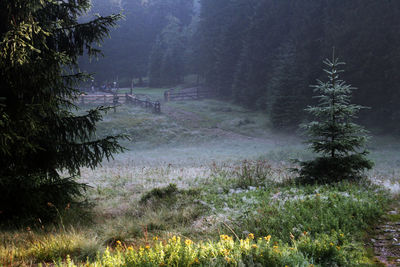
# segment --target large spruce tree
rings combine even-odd
[[[315,87],[315,92],[320,94],[316,97],[320,103],[316,106],[312,106],[305,110],[315,116],[315,120],[303,126],[310,138],[308,142],[314,152],[321,154],[321,156],[309,161],[300,162],[301,168],[299,171],[301,181],[309,183],[327,183],[336,182],[342,180],[351,180],[360,179],[362,172],[366,169],[371,169],[373,164],[366,157],[367,151],[363,148],[367,139],[367,131],[361,126],[356,124],[352,121],[360,110],[365,107],[359,105],[351,104],[350,100],[354,88],[339,79],[339,75],[342,71],[339,66],[345,64],[333,56],[332,60],[326,59],[324,62],[327,67],[325,71],[328,75],[328,82],[319,81]]]
[[[109,27],[114,26],[120,15],[114,15],[106,17],[96,17],[93,21],[78,23],[78,17],[90,9],[90,0],[14,0],[0,2],[0,168],[0,222],[11,219],[19,219],[21,223],[27,219],[51,219],[54,214],[54,208],[48,207],[48,203],[60,208],[73,201],[75,197],[80,195],[86,186],[75,181],[74,177],[79,174],[79,168],[83,166],[96,167],[104,157],[109,158],[114,153],[122,150],[115,136],[97,138],[95,134],[95,125],[101,118],[102,108],[91,110],[85,115],[77,116],[72,112],[74,99],[80,92],[74,87],[87,76],[79,71],[77,64],[78,57],[86,52],[93,57],[101,52],[94,47],[108,35]]]

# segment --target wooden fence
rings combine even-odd
[[[161,113],[161,106],[159,101],[152,101],[148,98],[144,99],[140,99],[139,96],[127,94],[115,94],[93,95],[83,95],[79,96],[78,103],[81,105],[89,104],[104,105],[132,104],[138,106],[148,109],[152,109],[156,113]]]
[[[216,93],[210,89],[202,87],[195,87],[191,88],[188,88],[182,89],[178,91],[174,89],[171,89],[164,92],[164,100],[168,102],[169,101],[193,100],[214,97],[216,96]]]
[[[151,109],[156,113],[160,113],[161,111],[161,106],[159,101],[152,101],[149,99],[142,100],[137,97],[138,96],[126,94],[126,103],[137,105],[139,105],[144,108]]]
[[[78,103],[83,105],[88,104],[95,104],[99,105],[100,104],[107,105],[111,105],[122,104],[126,102],[126,96],[123,94],[111,94],[95,95],[89,94],[87,95],[80,95],[78,101]]]

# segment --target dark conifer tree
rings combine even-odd
[[[293,40],[290,40],[281,47],[279,54],[274,62],[271,78],[268,84],[266,93],[267,97],[266,98],[272,126],[276,129],[287,130],[293,130],[301,121],[304,116],[303,111],[305,103],[302,92],[305,86],[304,81],[301,76],[301,72],[298,68],[299,65],[296,58],[297,57],[296,48]]]
[[[184,71],[184,59],[186,38],[184,30],[179,20],[175,17],[169,16],[169,22],[157,38],[157,41],[153,47],[149,61],[149,83],[151,87],[162,86],[169,86],[176,85],[183,81]]]
[[[152,87],[158,87],[162,85],[161,74],[161,68],[163,60],[163,52],[164,50],[162,41],[158,37],[151,51],[149,61],[149,71],[148,75],[149,81],[149,86]]]
[[[90,0],[51,1],[47,0],[16,0],[0,2],[0,128],[1,147],[0,152],[0,221],[13,218],[31,218],[50,219],[54,213],[54,209],[48,208],[47,203],[63,208],[81,194],[85,186],[76,182],[74,177],[79,174],[80,167],[85,166],[93,168],[99,165],[104,158],[110,158],[114,152],[122,151],[114,135],[98,139],[95,134],[96,124],[101,118],[102,108],[91,110],[85,115],[78,116],[71,112],[74,98],[81,93],[74,87],[87,76],[82,73],[76,72],[78,59],[86,50],[92,57],[101,52],[92,45],[102,41],[120,16],[98,17],[92,21],[80,24],[77,18],[89,9]],[[66,178],[61,175],[63,171],[70,175]]]

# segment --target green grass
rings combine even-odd
[[[17,263],[57,261],[59,266],[66,266],[67,255],[77,264],[86,262],[86,256],[90,266],[107,266],[111,262],[113,266],[156,266],[175,263],[181,266],[198,263],[205,266],[224,265],[229,266],[233,263],[251,264],[251,262],[271,266],[307,266],[311,264],[318,266],[352,266],[372,263],[362,242],[365,233],[384,212],[390,198],[385,191],[368,183],[353,184],[347,183],[325,186],[295,186],[285,177],[281,177],[284,170],[264,164],[257,169],[257,162],[247,162],[242,166],[229,170],[226,166],[215,168],[206,181],[191,189],[180,189],[175,184],[153,189],[142,194],[123,215],[110,217],[107,223],[96,229],[87,229],[78,233],[70,231],[46,235],[27,233],[21,236],[5,234],[0,253]],[[177,236],[184,240],[191,239],[194,243],[189,245],[179,241],[171,241],[172,236]],[[243,186],[240,180],[249,178],[245,176],[261,178]],[[24,239],[29,242],[11,243],[14,238]],[[88,236],[96,236],[96,239],[88,239],[84,236],[89,232],[93,232]],[[261,173],[265,173],[268,179],[258,177]],[[221,234],[230,236],[218,241]],[[109,249],[103,254],[102,252],[108,245]],[[264,240],[270,235],[270,240]],[[74,266],[71,261],[69,266]]]
[[[215,100],[172,102],[166,104],[180,116],[187,116],[194,121],[186,122],[165,113],[157,115],[138,107],[126,106],[117,107],[117,112],[109,112],[99,127],[98,135],[128,134],[133,140],[123,142],[130,150],[95,170],[83,168],[80,181],[89,184],[88,201],[95,204],[89,216],[77,206],[72,206],[70,210],[61,212],[62,223],[42,229],[21,229],[0,232],[0,265],[30,266],[39,263],[54,263],[58,266],[88,264],[94,266],[159,266],[163,264],[217,266],[244,264],[260,264],[264,266],[335,266],[356,266],[372,264],[371,254],[362,244],[368,231],[383,215],[393,197],[376,184],[382,181],[388,187],[398,186],[399,170],[397,163],[399,146],[395,139],[386,137],[373,139],[371,156],[377,163],[377,167],[367,175],[373,183],[343,183],[327,186],[299,186],[294,183],[290,158],[312,158],[298,138],[279,134],[270,130],[268,120],[263,113],[249,111],[233,104]],[[151,93],[155,98],[163,93],[162,89],[152,89]],[[272,236],[268,244],[263,237]],[[255,234],[255,239],[248,238],[250,233]],[[184,244],[189,238],[194,244]],[[273,246],[278,246],[279,254]]]
[[[262,136],[271,133],[267,116],[261,112],[256,112],[250,111],[236,105],[226,102],[218,100],[206,100],[199,101],[187,101],[169,102],[165,105],[175,108],[196,114],[200,120],[208,123],[208,127],[216,127],[234,132],[251,136]]]

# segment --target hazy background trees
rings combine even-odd
[[[396,122],[400,119],[399,99],[400,39],[399,30],[400,2],[387,0],[345,0],[331,1],[309,0],[168,0],[122,0],[117,2],[110,0],[93,0],[93,11],[104,15],[116,9],[122,9],[127,18],[111,34],[112,39],[105,42],[103,49],[107,57],[90,65],[84,60],[83,68],[97,73],[99,82],[118,80],[122,86],[128,86],[133,78],[148,77],[150,86],[173,86],[181,83],[185,75],[196,74],[209,87],[216,91],[220,96],[251,108],[264,110],[270,115],[272,124],[276,128],[290,130],[307,117],[301,110],[312,103],[312,90],[307,86],[323,75],[319,63],[329,54],[334,46],[339,57],[347,62],[346,71],[343,78],[360,89],[354,93],[353,102],[371,107],[373,112],[360,114],[360,121],[373,125],[376,129],[399,133],[400,129]]]
[[[111,39],[105,41],[101,51],[108,57],[100,58],[98,61],[91,64],[87,58],[81,59],[81,67],[97,74],[99,82],[116,81],[125,86],[131,84],[131,80],[146,77],[150,74],[154,76],[153,85],[157,86],[170,84],[172,79],[175,83],[179,82],[183,76],[183,68],[184,64],[179,61],[183,58],[184,50],[182,49],[185,39],[185,28],[191,23],[194,10],[193,0],[150,0],[146,1],[138,0],[124,0],[120,1],[104,0],[92,0],[93,7],[90,14],[108,15],[116,11],[122,11],[126,18],[121,21],[118,28],[112,31],[111,35]],[[162,65],[166,66],[171,64],[175,65],[176,69],[168,68],[172,73],[165,73]],[[157,80],[156,76],[162,73],[165,84],[161,83]],[[156,70],[154,64],[161,69]],[[177,76],[170,79],[169,75]]]

